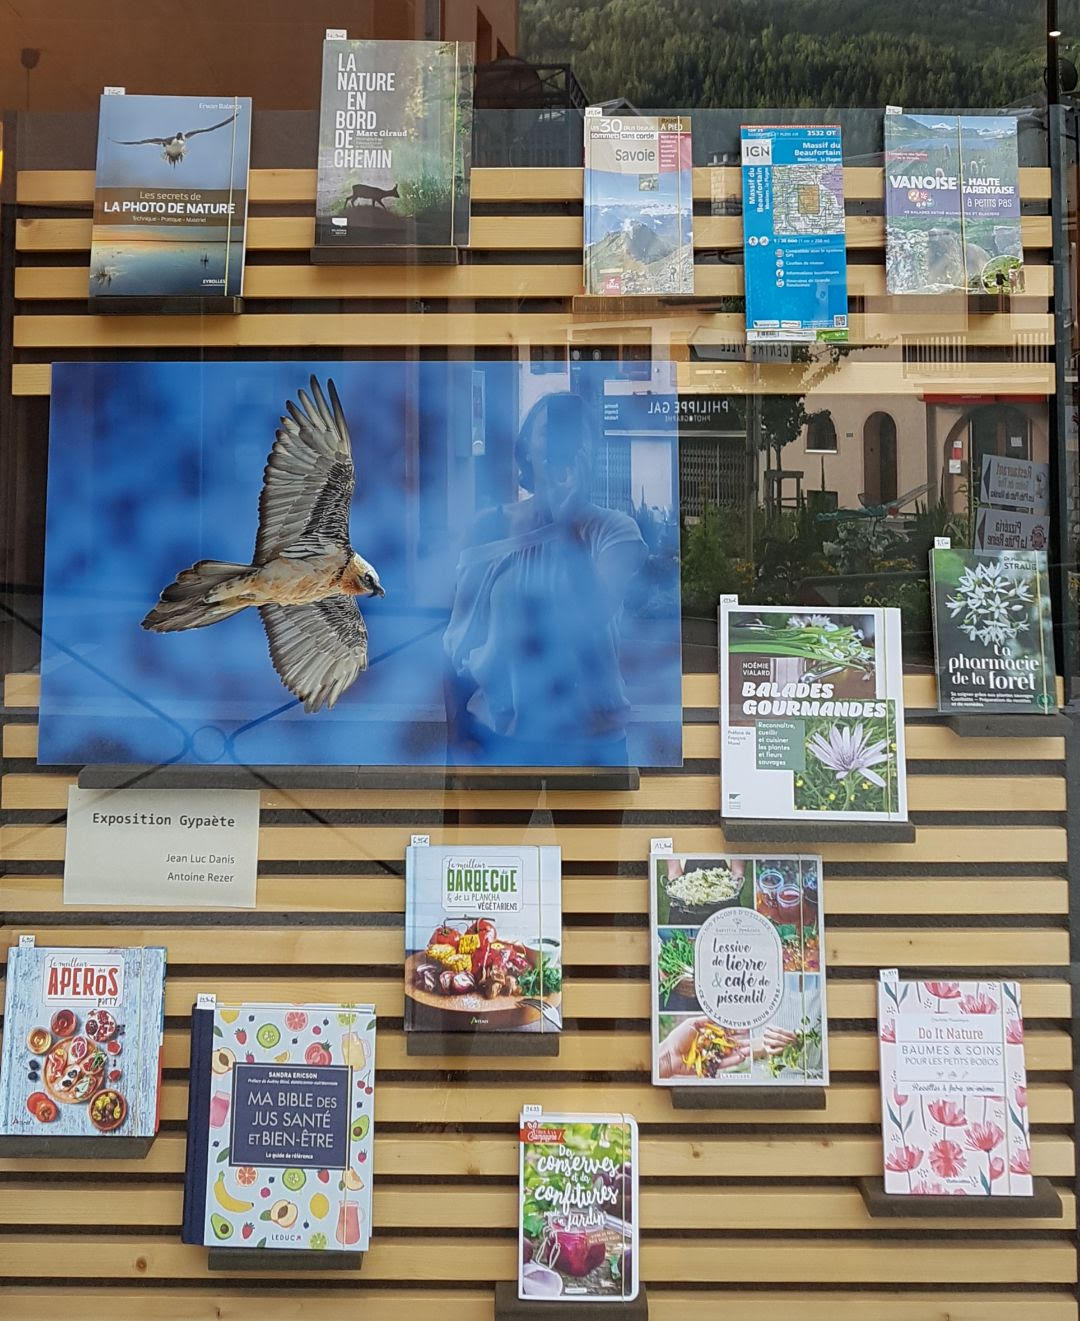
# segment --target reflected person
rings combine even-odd
[[[527,498],[479,514],[461,554],[451,617],[444,639],[449,760],[497,765],[627,765],[627,728],[630,706],[620,670],[618,622],[627,588],[648,555],[637,523],[626,514],[591,502],[591,423],[583,400],[568,392],[542,397],[524,418],[515,446],[518,481]]]

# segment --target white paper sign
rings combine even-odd
[[[69,788],[64,884],[65,904],[152,907],[255,907],[260,794],[249,790],[211,790],[179,791],[127,789],[86,790]]]
[[[993,455],[984,455],[982,462],[980,501],[984,504],[1015,509],[1031,514],[1047,514],[1049,507],[1049,464]]]
[[[1049,550],[1050,515],[1037,515],[1016,511],[983,508],[978,513],[976,522],[975,551],[995,552],[1013,550]]]

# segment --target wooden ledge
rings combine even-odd
[[[712,1086],[692,1086],[674,1087],[670,1089],[673,1108],[677,1110],[701,1109],[746,1110],[754,1109],[769,1110],[825,1110],[827,1101],[825,1085],[811,1086],[796,1085],[752,1086],[729,1084],[717,1084]]]
[[[952,713],[947,716],[946,724],[953,733],[961,737],[1013,737],[1017,738],[1066,737],[1072,732],[1072,721],[1064,712],[1058,711],[1045,714],[1031,712],[1019,713],[992,713],[986,714],[975,711],[970,713]]]
[[[422,247],[392,246],[354,246],[343,243],[340,247],[324,246],[313,247],[308,251],[312,265],[438,266],[455,266],[460,264],[462,249],[454,246],[428,246]]]
[[[211,1271],[311,1271],[358,1270],[362,1267],[365,1254],[361,1252],[287,1249],[224,1248],[213,1247],[208,1251],[207,1268]]]
[[[917,834],[915,824],[903,821],[872,821],[770,820],[725,818],[722,823],[724,837],[730,843],[797,846],[804,851],[810,843],[915,844]]]
[[[238,315],[244,311],[243,298],[239,296],[163,295],[91,295],[88,301],[88,311],[95,315]]]
[[[648,1321],[648,1300],[645,1286],[641,1283],[636,1299],[626,1301],[613,1299],[593,1300],[571,1297],[552,1299],[522,1300],[517,1297],[517,1282],[499,1281],[495,1286],[494,1321],[532,1321],[536,1318],[558,1321],[610,1321],[614,1318],[621,1318],[625,1321]]]
[[[633,767],[591,768],[447,768],[433,767],[271,766],[168,764],[159,766],[143,765],[104,764],[85,767],[78,772],[78,787],[88,789],[134,788],[153,789],[212,789],[389,790],[481,790],[630,792],[641,789],[640,771]]]
[[[556,1032],[527,1033],[506,1031],[496,1032],[453,1032],[407,1031],[405,1035],[407,1056],[422,1057],[536,1057],[553,1058],[559,1056],[560,1034]]]
[[[1062,1203],[1060,1196],[1047,1178],[1040,1176],[1033,1179],[1033,1196],[898,1195],[885,1193],[883,1176],[859,1178],[858,1187],[868,1213],[872,1218],[908,1218],[931,1217],[977,1219],[1019,1218],[1040,1219],[1061,1217]]]

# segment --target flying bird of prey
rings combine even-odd
[[[329,405],[315,376],[310,377],[311,395],[300,389],[298,406],[289,400],[264,471],[255,549],[251,565],[205,559],[180,572],[142,622],[142,627],[159,633],[206,627],[252,606],[258,609],[268,637],[271,660],[284,685],[311,711],[332,706],[367,666],[367,628],[354,597],[385,595],[375,568],[352,549],[349,538],[349,515],[355,475],[347,423],[334,382],[328,379]]]
[[[161,145],[163,159],[175,168],[184,158],[187,152],[189,140],[199,134],[212,132],[231,123],[238,117],[239,110],[229,117],[213,125],[185,132],[179,131],[167,137],[153,137],[137,140],[112,140],[118,145]]]

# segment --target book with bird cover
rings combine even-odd
[[[213,996],[200,996],[193,1013],[182,1241],[218,1247],[319,1252],[363,1252],[370,1238],[374,1091],[375,1009],[367,1004],[310,1004],[216,1003]]]
[[[139,95],[105,94],[100,100],[89,288],[94,299],[131,297],[214,297],[242,295],[243,284],[252,102],[248,97]]]
[[[472,43],[448,41],[353,40],[328,38],[324,43],[316,195],[316,247],[466,247],[469,239],[474,49]]]
[[[884,970],[878,980],[878,1013],[885,1193],[899,1195],[1030,1196],[1033,1190],[1020,986],[1010,981],[902,981],[893,970]]]
[[[989,553],[936,547],[930,551],[930,565],[938,707],[941,712],[1018,713],[1050,713],[1056,709],[1056,685],[1049,582],[1045,552],[1036,550],[1007,550]]]
[[[519,1126],[518,1298],[538,1302],[628,1302],[636,1298],[639,1287],[638,1134],[636,1121],[627,1114],[544,1113],[540,1105],[523,1106]]]
[[[1010,116],[919,115],[887,113],[884,118],[884,147],[886,222],[886,282],[888,294],[932,294],[956,291],[971,293],[1016,294],[1024,292],[1024,275],[1019,180],[1017,119]]]
[[[561,901],[561,849],[557,846],[412,846],[406,854],[406,900],[405,1029],[442,1032],[560,1032],[562,1024]]]
[[[653,1083],[659,1086],[825,1086],[828,1082],[821,857],[814,855],[709,856],[653,852],[650,860],[651,1012],[653,1043]]]
[[[584,117],[584,249],[585,293],[591,295],[635,295],[690,294],[694,293],[693,188],[690,121],[688,117],[606,116],[591,107]]]
[[[62,1147],[66,1155],[97,1138],[117,1147],[125,1139],[152,1139],[158,1128],[164,1002],[165,950],[160,947],[91,948],[42,947],[25,938],[8,950],[3,1046],[0,1062],[0,1138],[14,1140],[5,1150],[18,1150],[16,1143],[37,1139],[46,1155],[50,1145]]]
[[[906,821],[907,813],[900,613],[896,608],[752,606],[722,601],[719,611],[722,812],[730,818],[872,821]]]

